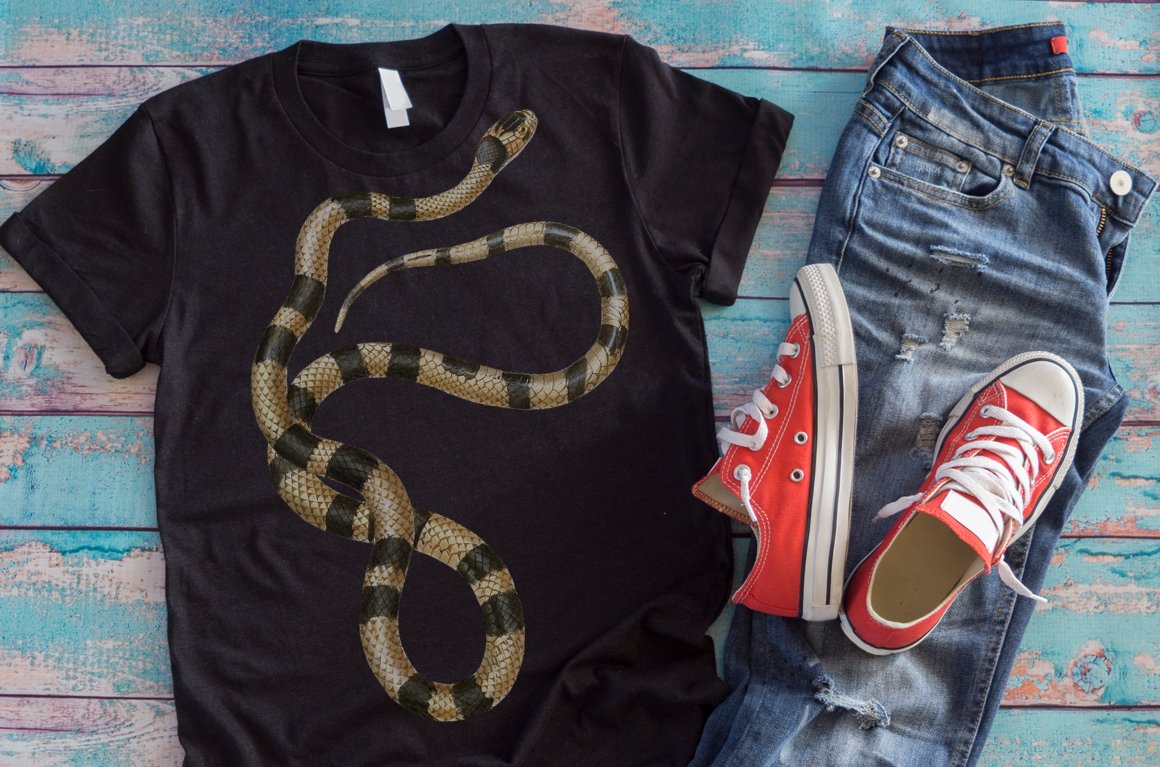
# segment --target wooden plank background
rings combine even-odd
[[[1094,139],[1160,179],[1160,12],[1147,4],[910,0],[869,3],[798,0],[670,2],[583,0],[570,4],[536,0],[413,0],[404,5],[361,0],[257,2],[130,0],[98,5],[57,0],[7,0],[0,9],[0,220],[17,210],[95,147],[144,99],[160,90],[305,38],[337,43],[424,36],[446,22],[543,22],[629,33],[657,49],[665,61],[735,90],[772,99],[798,116],[782,169],[770,196],[735,307],[704,306],[719,417],[767,376],[786,322],[785,288],[804,258],[819,189],[834,148],[886,24],[955,29],[1056,19],[1067,22],[1083,102]],[[152,411],[157,369],[153,366],[126,380],[111,379],[59,310],[23,271],[0,251],[0,767],[67,765],[169,767],[180,764],[165,636],[163,563],[154,509]],[[1124,276],[1108,321],[1115,372],[1132,400],[1127,419],[1105,454],[1060,543],[1044,590],[1049,598],[1030,625],[982,761],[983,765],[1157,765],[1160,761],[1160,471],[1153,448],[1160,432],[1160,202],[1153,201],[1133,237]],[[727,613],[713,629],[720,638]]]

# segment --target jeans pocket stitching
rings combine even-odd
[[[854,108],[854,113],[863,117],[875,130],[880,137],[886,132],[887,126],[886,122],[873,106],[863,99],[859,99]]]
[[[907,140],[905,147],[893,143],[892,150],[896,148],[903,152],[909,152],[921,156],[958,171],[960,164],[965,162],[970,166],[969,161],[945,149],[924,142],[900,130],[896,132],[896,136],[905,136]]]
[[[930,198],[971,210],[981,211],[995,207],[1012,194],[1009,176],[1004,175],[1000,178],[999,185],[992,191],[982,196],[974,196],[928,183],[900,173],[888,167],[880,167],[881,179],[887,180]]]

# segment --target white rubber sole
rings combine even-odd
[[[812,474],[810,514],[804,549],[801,606],[803,619],[814,621],[834,620],[839,614],[844,583],[843,576],[848,548],[858,394],[855,346],[848,307],[836,272],[831,265],[822,263],[801,267],[793,285],[805,305],[811,323],[816,385],[814,448],[815,461]]]
[[[974,400],[978,393],[1014,369],[1034,360],[1049,360],[1055,362],[1069,374],[1076,392],[1076,402],[1074,416],[1074,426],[1060,464],[1052,481],[1041,496],[1028,519],[1013,535],[1008,546],[1024,534],[1037,520],[1060,485],[1073,460],[1077,445],[1082,415],[1085,406],[1083,385],[1073,367],[1059,356],[1048,352],[1028,352],[1010,358],[981,379],[965,393],[951,410],[936,442],[933,454],[938,457],[945,437],[950,433]],[[915,647],[932,634],[941,622],[942,618],[920,639],[909,645],[892,649],[875,647],[866,643],[854,632],[843,607],[839,614],[840,624],[848,639],[865,652],[876,655],[888,655],[906,651]],[[851,572],[851,576],[875,551],[875,546]]]

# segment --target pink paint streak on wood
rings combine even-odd
[[[0,739],[0,763],[7,767],[66,767],[79,764],[93,764],[99,752],[116,752],[116,763],[136,767],[174,767],[182,763],[183,753],[176,734],[176,720],[172,703],[165,701],[29,698],[0,698],[0,731],[11,736]],[[73,733],[76,737],[19,737],[36,733]]]
[[[1142,46],[1139,40],[1129,39],[1114,36],[1110,33],[1101,29],[1092,29],[1088,36],[1091,41],[1102,47],[1111,48],[1119,50],[1140,50]]]
[[[1160,611],[1160,589],[1151,588],[1133,580],[1112,584],[1099,581],[1098,576],[1095,582],[1078,583],[1070,580],[1041,590],[1040,594],[1050,600],[1045,604],[1038,606],[1037,611],[1065,610],[1074,613],[1091,615],[1113,613],[1133,615],[1154,614]],[[1101,569],[1115,565],[1124,566],[1121,559],[1109,556],[1084,556],[1085,561]]]
[[[1023,651],[1018,654],[1012,668],[1011,681],[1003,701],[1004,706],[1049,705],[1098,706],[1106,689],[1106,679],[1112,674],[1112,664],[1102,644],[1094,639],[1083,644],[1069,663],[1065,674],[1057,674],[1055,666],[1051,661],[1042,657],[1039,651]]]
[[[1153,675],[1160,675],[1160,659],[1153,655],[1141,653],[1134,656],[1132,659],[1133,666],[1139,668],[1143,673]]]
[[[153,412],[158,366],[152,365],[125,379],[115,379],[108,375],[96,354],[85,342],[65,315],[55,308],[33,321],[25,323],[18,338],[8,341],[21,351],[11,355],[8,365],[0,370],[0,409],[32,412],[81,409],[102,412]],[[0,334],[0,348],[6,340]],[[34,350],[35,354],[25,354],[26,349]]]
[[[26,431],[20,432],[9,430],[0,430],[0,483],[8,481],[13,477],[13,471],[24,465],[24,456],[30,445],[30,433]]]
[[[1037,651],[1019,653],[1013,665],[1010,677],[1012,682],[1008,687],[1003,700],[1004,705],[1021,705],[1044,702],[1044,695],[1051,691],[1054,667],[1050,660],[1042,658]]]
[[[99,429],[94,432],[82,429],[66,431],[59,439],[54,440],[54,448],[73,451],[79,454],[110,453],[136,456],[140,462],[152,464],[154,456],[152,449],[148,449],[141,438],[126,439],[127,432],[109,432]],[[151,427],[153,418],[138,419],[143,424]]]
[[[629,34],[635,36],[643,34],[645,30],[639,21],[623,16],[620,10],[612,0],[594,0],[580,4],[569,4],[563,9],[544,14],[539,17],[541,23],[556,24],[582,29],[591,29],[616,34]]]
[[[160,604],[164,602],[164,561],[160,549],[131,551],[127,556],[117,559],[94,557],[66,557],[43,541],[31,541],[0,552],[0,571],[6,575],[0,582],[0,598],[26,595],[31,591],[90,595],[121,604],[151,603]]]

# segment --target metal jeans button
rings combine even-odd
[[[1118,170],[1110,175],[1109,183],[1112,191],[1118,196],[1124,196],[1130,192],[1133,184],[1131,176],[1125,170]]]

